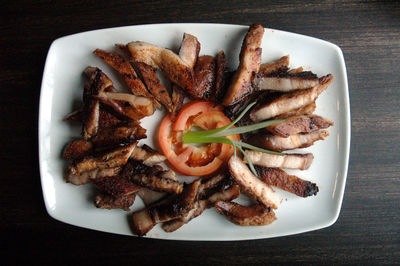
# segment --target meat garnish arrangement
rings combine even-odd
[[[308,170],[313,163],[314,154],[296,150],[309,147],[329,136],[328,127],[333,126],[333,122],[314,113],[318,96],[333,82],[331,73],[321,77],[300,67],[290,69],[290,56],[286,55],[271,62],[261,62],[264,29],[259,23],[250,26],[244,38],[238,60],[238,69],[228,69],[226,54],[221,50],[213,55],[201,55],[201,45],[196,37],[184,32],[179,51],[175,51],[139,40],[117,45],[118,52],[96,49],[93,54],[117,72],[125,83],[128,92],[115,88],[111,79],[99,68],[90,66],[83,70],[88,80],[83,89],[82,107],[65,116],[65,121],[82,124],[81,137],[72,140],[64,147],[63,158],[70,161],[65,173],[66,181],[74,185],[92,184],[98,193],[94,199],[95,207],[105,209],[121,209],[129,212],[138,195],[144,203],[144,208],[133,212],[131,220],[133,230],[136,235],[143,236],[159,223],[165,232],[174,232],[203,213],[206,209],[213,208],[230,222],[242,226],[258,226],[271,224],[279,218],[275,213],[281,203],[277,188],[304,198],[316,195],[319,191],[317,184],[288,173],[283,169]],[[144,139],[151,138],[141,123],[142,118],[151,116],[156,112],[166,112],[155,137],[160,149],[139,143]],[[240,195],[248,198],[251,203],[243,206],[237,199]],[[159,78],[160,73],[169,80],[170,84],[163,84]]]

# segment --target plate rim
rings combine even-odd
[[[193,239],[169,238],[146,236],[143,237],[147,238],[165,240],[196,241],[239,241],[263,239],[281,237],[319,230],[333,225],[338,219],[340,214],[344,196],[345,188],[347,181],[350,152],[351,136],[351,113],[347,70],[343,52],[339,46],[331,42],[314,37],[297,33],[269,28],[264,27],[265,29],[320,42],[334,50],[338,57],[343,78],[344,86],[341,90],[343,94],[345,114],[344,121],[345,129],[344,136],[344,158],[342,158],[343,168],[341,168],[343,177],[343,181],[340,187],[338,187],[339,193],[338,199],[336,203],[335,210],[331,218],[325,222],[313,227],[312,229],[304,228],[293,233],[282,233],[278,235],[262,235],[259,237],[249,236],[238,239],[226,238],[228,239],[207,239],[203,240]],[[208,26],[206,25],[248,29],[249,25],[217,23],[160,23],[152,24],[130,25],[107,28],[98,29],[80,32],[60,37],[54,40],[51,44],[47,53],[43,73],[39,101],[38,127],[39,165],[39,169],[43,196],[46,209],[49,216],[56,220],[70,225],[102,232],[124,235],[129,235],[122,232],[113,232],[87,226],[84,224],[78,224],[64,220],[56,214],[49,204],[49,193],[45,183],[45,175],[43,155],[43,134],[45,130],[42,130],[45,111],[45,94],[46,92],[44,84],[48,75],[50,64],[51,54],[58,43],[64,39],[81,35],[117,30],[124,30],[140,27],[178,26]],[[133,233],[129,236],[135,236]]]

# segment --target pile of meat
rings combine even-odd
[[[246,125],[265,120],[281,118],[285,120],[254,133],[242,135],[242,140],[259,147],[278,152],[311,146],[315,141],[325,139],[329,134],[325,129],[334,124],[330,121],[314,114],[316,98],[326,89],[333,79],[331,74],[318,78],[314,73],[298,68],[289,70],[289,56],[285,56],[273,62],[261,64],[261,44],[265,28],[257,24],[251,26],[244,39],[239,57],[239,67],[231,73],[227,68],[225,54],[221,50],[216,56],[204,55],[199,57],[200,45],[196,37],[185,33],[178,53],[144,42],[131,42],[126,45],[116,44],[122,54],[96,49],[94,53],[121,74],[131,93],[123,93],[116,90],[108,76],[96,67],[89,67],[84,71],[88,79],[83,92],[83,107],[66,116],[66,120],[82,123],[82,137],[67,143],[63,157],[71,161],[65,174],[66,181],[76,185],[91,183],[98,188],[99,193],[95,199],[95,207],[108,209],[117,208],[128,210],[138,194],[147,207],[133,213],[133,227],[137,235],[142,236],[160,222],[165,231],[172,232],[199,215],[206,209],[212,207],[235,224],[242,225],[266,225],[276,220],[274,210],[278,208],[279,202],[271,185],[302,197],[317,195],[318,189],[316,184],[287,173],[281,168],[305,170],[309,168],[313,160],[313,154],[286,153],[282,156],[247,150],[248,157],[255,166],[258,178],[247,168],[246,161],[233,155],[227,164],[228,170],[226,174],[218,173],[213,176],[201,177],[189,184],[181,183],[172,169],[164,169],[160,164],[166,160],[165,156],[146,145],[138,145],[140,139],[146,138],[146,130],[140,125],[140,119],[153,114],[156,108],[165,108],[174,118],[181,108],[185,98],[208,100],[225,106],[224,113],[233,120],[250,102],[258,102],[239,124]],[[255,201],[253,205],[245,206],[232,202],[242,193]],[[160,81],[155,71],[161,71],[171,82],[172,86],[168,90]]]

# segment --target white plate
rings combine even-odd
[[[226,52],[230,69],[235,69],[238,63],[238,55],[247,26],[213,24],[159,24],[155,25],[132,26],[99,30],[72,35],[55,40],[49,50],[44,70],[40,100],[39,127],[39,149],[41,180],[45,204],[49,215],[60,221],[82,227],[119,234],[133,235],[130,226],[130,212],[119,210],[104,210],[95,208],[93,204],[93,188],[89,186],[75,186],[64,181],[63,174],[66,164],[61,158],[61,152],[65,144],[73,137],[79,136],[80,128],[62,121],[63,117],[73,110],[74,102],[80,101],[85,80],[81,72],[89,65],[100,67],[114,82],[117,88],[121,88],[123,84],[115,71],[110,68],[91,52],[96,48],[112,50],[115,43],[126,43],[135,39],[178,50],[184,31],[197,36],[201,44],[200,54],[215,54],[222,49]],[[164,239],[189,240],[235,240],[256,239],[283,236],[319,229],[332,225],[337,219],[341,208],[347,173],[350,139],[350,112],[347,80],[345,64],[341,49],[332,43],[306,36],[266,28],[263,40],[262,62],[266,62],[290,53],[291,67],[303,66],[321,76],[332,72],[335,79],[328,89],[318,98],[316,113],[334,121],[335,125],[329,129],[330,135],[325,141],[320,141],[305,151],[314,152],[315,160],[308,171],[289,171],[301,177],[317,183],[320,190],[318,195],[304,199],[276,189],[283,200],[276,213],[278,220],[271,225],[258,227],[242,227],[234,225],[211,209],[173,233],[166,233],[158,226],[148,233],[147,237]],[[153,145],[154,130],[163,114],[158,110],[154,116],[143,119],[143,125],[148,131],[149,138],[141,142]],[[131,211],[142,207],[142,202],[138,198]]]

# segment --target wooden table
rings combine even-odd
[[[298,263],[334,264],[345,263],[360,264],[383,263],[390,264],[399,263],[400,253],[400,94],[400,2],[392,1],[379,2],[375,1],[317,1],[310,3],[293,4],[291,0],[268,4],[263,1],[175,1],[168,3],[161,1],[94,1],[9,1],[1,5],[0,99],[1,133],[0,159],[2,171],[0,183],[1,220],[0,218],[2,260],[12,264],[16,262],[31,262],[83,264],[91,263],[134,264],[176,263],[189,264],[247,264]],[[253,241],[225,242],[182,242],[142,239],[99,232],[71,226],[54,220],[47,214],[43,203],[38,165],[38,146],[37,133],[39,97],[43,67],[49,46],[55,38],[79,32],[110,27],[165,22],[207,22],[241,24],[260,23],[267,27],[313,36],[338,44],[343,50],[347,66],[351,103],[352,135],[350,164],[342,210],[338,221],[331,227],[316,231],[287,237]]]

